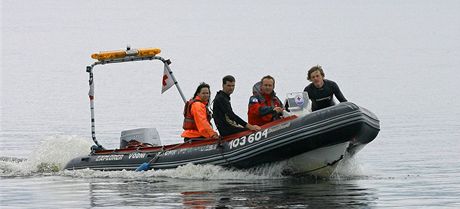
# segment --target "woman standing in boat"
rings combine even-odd
[[[193,98],[188,101],[185,105],[184,110],[184,118],[183,127],[184,131],[181,135],[186,142],[188,139],[199,138],[211,138],[216,139],[219,137],[217,133],[213,129],[210,123],[211,115],[207,107],[210,95],[210,87],[207,83],[202,82],[197,88]]]
[[[333,98],[333,94],[341,102],[345,102],[347,101],[340,90],[338,86],[335,82],[330,80],[324,79],[325,75],[323,70],[321,66],[318,65],[311,68],[308,72],[307,79],[312,82],[307,86],[303,89],[308,93],[309,98],[312,102],[312,111],[314,111],[335,105]]]

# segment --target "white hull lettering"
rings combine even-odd
[[[95,160],[96,161],[113,161],[122,160],[123,156],[124,155],[104,155],[100,156],[97,156]]]
[[[131,153],[130,155],[129,153],[128,159],[134,159],[145,158],[146,154],[147,153]]]
[[[282,124],[269,128],[268,132],[270,133],[284,129],[290,127],[290,122]]]
[[[233,139],[233,140],[229,142],[230,148],[231,149],[239,147],[256,142],[262,139],[264,139],[268,137],[268,129],[264,129],[266,130],[259,131],[255,133],[253,133],[247,136],[243,136],[239,138]]]
[[[239,144],[240,146],[244,146],[246,143],[246,136],[244,136],[240,138],[240,143]]]

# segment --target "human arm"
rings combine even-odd
[[[217,138],[218,136],[217,132],[215,132],[211,126],[211,125],[207,119],[207,116],[206,107],[203,103],[199,102],[196,102],[192,104],[191,111],[192,114],[197,128],[199,132],[203,137],[208,138]]]
[[[216,99],[215,99],[213,104],[215,113],[217,111],[221,113],[217,115],[220,115],[221,117],[225,117],[231,120],[244,127],[247,125],[247,122],[242,119],[237,115],[233,112],[231,105],[229,100],[225,99],[223,96],[217,97],[216,95]]]
[[[250,99],[249,104],[249,108],[248,113],[249,117],[254,118],[258,118],[262,120],[262,121],[269,122],[272,120],[273,107],[264,105],[261,103],[260,103],[258,98],[253,96]]]
[[[276,96],[273,98],[276,99],[275,105],[277,105],[273,108],[273,112],[274,110],[277,113],[281,113],[281,115],[284,110],[285,110],[283,104],[280,99]]]
[[[332,82],[332,86],[333,92],[335,96],[339,101],[340,102],[347,102],[347,100],[342,93],[338,85],[334,82]]]
[[[275,120],[279,119],[283,117],[283,112],[285,112],[285,110],[283,106],[283,104],[280,99],[276,96],[275,95],[274,100],[275,106],[273,110],[274,112],[273,116],[273,120]]]

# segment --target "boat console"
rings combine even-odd
[[[291,92],[286,95],[286,99],[285,106],[291,115],[302,116],[306,115],[310,113],[311,113],[311,106],[307,92]]]

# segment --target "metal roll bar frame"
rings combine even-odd
[[[185,96],[182,91],[169,66],[172,62],[168,59],[165,59],[159,56],[145,56],[144,57],[132,56],[121,58],[106,60],[100,60],[86,67],[86,70],[89,74],[89,83],[90,89],[88,94],[90,101],[91,123],[91,133],[92,139],[96,146],[91,147],[91,151],[101,150],[105,149],[99,143],[96,138],[95,129],[95,125],[94,102],[94,78],[93,71],[95,66],[116,63],[120,63],[138,61],[159,60],[163,62],[165,67],[169,72],[174,82],[174,84],[177,88],[185,104],[186,102]]]

